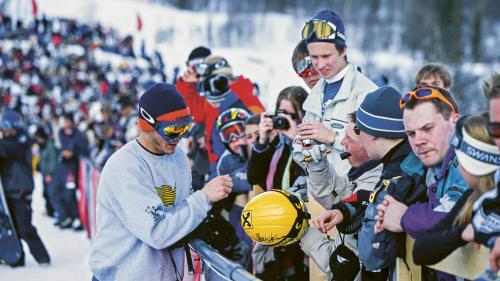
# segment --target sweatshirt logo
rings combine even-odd
[[[176,198],[176,186],[163,185],[160,187],[155,187],[157,194],[160,198],[161,199],[164,206],[174,206]]]

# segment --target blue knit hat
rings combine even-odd
[[[154,128],[154,124],[158,121],[174,121],[190,115],[189,110],[182,96],[174,85],[167,83],[158,83],[146,90],[140,98],[139,103],[139,110],[138,119],[139,127],[144,131],[152,131]]]
[[[337,32],[343,35],[344,39],[343,39],[338,36],[334,39],[327,39],[321,40],[317,38],[315,34],[314,34],[309,38],[306,41],[307,44],[313,42],[329,42],[346,48],[345,34],[345,30],[344,23],[341,17],[332,11],[325,9],[320,11],[310,20],[322,20],[327,21],[331,23],[337,27]]]
[[[400,108],[399,103],[401,97],[401,93],[393,87],[388,86],[384,86],[367,95],[357,111],[356,118],[357,116],[356,126],[362,131],[372,136],[387,138],[391,139],[402,138],[406,137],[403,121],[403,110]]]
[[[13,129],[18,129],[22,127],[21,117],[20,114],[15,111],[10,109],[6,109],[4,112],[0,122],[0,129],[10,129],[15,128]]]

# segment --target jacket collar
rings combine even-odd
[[[405,157],[412,151],[407,138],[404,138],[403,141],[402,141],[395,146],[380,160],[384,165],[385,166],[390,163],[396,161],[396,159],[401,158],[399,157],[406,156]]]
[[[349,170],[347,175],[350,181],[356,180],[357,179],[362,175],[378,166],[381,162],[378,160],[369,160],[357,167],[353,167]]]
[[[327,83],[331,84],[339,81],[343,79],[347,73],[348,69],[348,63],[342,70],[331,78],[327,79],[325,79],[326,83]]]
[[[405,159],[401,164],[401,168],[406,174],[411,175],[415,175],[424,176],[426,170],[423,164],[419,158],[418,158],[414,152],[411,152]]]
[[[304,110],[320,115],[321,113],[321,106],[323,102],[324,90],[327,83],[325,79],[321,78],[313,88],[307,99],[305,101],[303,105]],[[341,71],[345,71],[345,75],[341,86],[338,93],[335,97],[332,104],[334,104],[339,101],[349,99],[351,91],[353,86],[352,82],[356,73],[356,67],[352,64],[348,63],[347,67]]]

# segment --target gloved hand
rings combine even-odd
[[[307,191],[307,178],[304,176],[299,176],[295,181],[293,185],[287,191],[301,199],[305,202],[308,202]]]
[[[323,171],[327,169],[328,167],[328,161],[326,156],[327,152],[327,147],[323,144],[314,144],[311,148],[306,150],[302,150],[302,153],[304,157],[304,161],[306,162],[306,166],[310,171],[317,172]]]

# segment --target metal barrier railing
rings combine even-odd
[[[203,241],[198,239],[194,239],[189,242],[189,244],[194,251],[200,256],[204,263],[206,263],[209,267],[228,280],[237,281],[254,281],[261,280],[248,272],[240,265],[233,262],[229,260],[223,256],[209,245]]]

